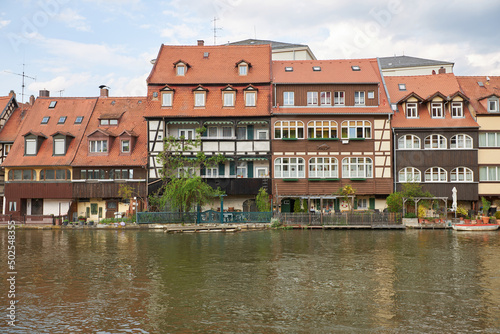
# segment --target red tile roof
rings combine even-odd
[[[414,76],[398,76],[384,77],[390,97],[392,103],[396,103],[401,102],[408,97],[415,94],[425,100],[418,104],[418,118],[407,118],[401,103],[398,104],[398,111],[393,114],[392,127],[397,128],[442,128],[465,127],[478,127],[469,110],[467,102],[464,106],[464,118],[452,118],[448,110],[445,110],[444,118],[432,118],[427,108],[426,100],[432,97],[440,94],[445,97],[453,97],[457,92],[461,94],[461,89],[455,76],[452,74],[445,74]],[[399,84],[406,84],[406,90],[399,90]]]
[[[74,166],[146,166],[147,162],[147,126],[143,116],[145,111],[146,103],[146,97],[99,97],[93,113],[89,121],[81,143],[75,158],[72,164]],[[89,155],[89,150],[88,137],[97,131],[103,134],[108,135],[114,139],[108,148],[108,155]],[[121,154],[120,141],[120,135],[124,134],[127,135],[127,131],[131,135],[136,135],[136,141],[130,154]],[[121,115],[118,121],[118,125],[100,126],[100,120],[106,115]]]
[[[39,148],[36,156],[24,156],[25,144],[23,136],[17,136],[15,140],[12,148],[2,166],[6,167],[21,166],[69,166],[73,160],[96,102],[97,98],[71,98],[39,97],[35,102],[31,109],[26,116],[19,129],[19,134],[25,134],[29,132],[35,132],[43,134],[48,139],[44,139]],[[69,133],[75,137],[71,141],[64,156],[53,156],[53,137],[50,136],[58,131],[62,132]],[[68,116],[64,124],[57,124],[60,116]],[[82,124],[74,124],[77,116],[84,116]],[[42,118],[49,115],[50,119],[47,124],[41,124]],[[52,109],[48,108],[51,101],[57,101],[56,107]]]
[[[15,109],[5,124],[0,130],[0,142],[14,142],[19,133],[20,128],[22,123],[25,118],[26,113],[28,113],[31,107],[29,104],[19,104],[19,107]],[[0,110],[4,111],[8,104],[11,100],[11,97],[0,97]]]
[[[271,53],[271,49],[270,45],[252,45],[236,46],[230,45],[208,46],[182,46],[162,45],[153,68],[147,80],[147,84],[199,84],[214,83],[225,84],[248,83],[261,83],[270,82]],[[177,76],[174,64],[179,60],[190,65],[184,76]],[[251,64],[247,75],[240,76],[236,65],[241,59]],[[208,53],[207,57],[204,56]]]
[[[470,98],[470,102],[477,114],[491,114],[487,111],[486,104],[483,99],[493,95],[500,96],[500,76],[468,76],[466,77],[462,76],[458,76],[457,79],[462,89],[466,95]],[[483,83],[482,87],[477,83],[479,82]]]
[[[290,61],[273,61],[273,82],[282,84],[285,83],[377,83],[382,82],[379,73],[378,64],[376,59],[349,59],[345,60],[312,60]],[[358,71],[353,70],[352,66],[359,66],[360,70]],[[314,71],[312,67],[320,67],[321,71]],[[288,67],[292,67],[293,71],[284,71]]]

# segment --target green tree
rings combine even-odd
[[[202,206],[212,201],[215,197],[225,194],[219,189],[214,189],[207,184],[204,179],[197,175],[197,170],[201,170],[208,167],[214,167],[226,160],[221,154],[210,157],[207,157],[203,152],[199,151],[195,156],[185,154],[189,152],[195,152],[201,145],[201,134],[205,132],[205,128],[197,128],[195,138],[186,138],[182,136],[178,138],[171,136],[164,138],[164,150],[158,155],[157,160],[162,167],[159,171],[163,181],[162,187],[154,194],[150,196],[150,204],[160,210],[164,210],[168,207],[183,212],[188,212],[194,209],[198,205]]]
[[[389,212],[401,212],[403,208],[403,198],[407,198],[406,205],[414,207],[415,203],[415,198],[420,197],[434,197],[431,193],[427,191],[423,191],[421,185],[417,183],[403,183],[402,186],[402,191],[398,192],[394,192],[387,197],[386,202]],[[426,207],[430,207],[430,203],[427,199],[423,201],[419,201],[419,205]]]
[[[271,210],[271,202],[270,197],[265,188],[261,187],[258,192],[257,196],[256,197],[256,202],[257,208],[259,212],[270,212]]]
[[[294,212],[297,213],[303,212],[302,208],[301,207],[301,200],[299,199],[295,199],[294,204]]]
[[[340,198],[348,203],[349,211],[351,211],[353,207],[353,202],[356,191],[352,186],[348,184],[338,190],[336,194],[342,197]]]

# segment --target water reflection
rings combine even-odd
[[[444,231],[266,231],[229,234],[167,234],[149,231],[120,231],[65,230],[61,231],[17,231],[18,303],[19,328],[8,333],[40,332],[45,333],[94,332],[104,333],[223,332],[253,333],[258,332],[443,332],[500,331],[500,240],[498,232],[476,233]],[[6,252],[7,231],[0,231],[2,255]],[[0,297],[0,305],[6,305],[7,297],[5,292]],[[5,259],[0,266],[3,273],[7,272]],[[8,290],[4,279],[1,291]]]

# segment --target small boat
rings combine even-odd
[[[454,224],[453,226],[452,224],[452,228],[457,231],[491,231],[496,230],[498,229],[500,225],[494,224]]]

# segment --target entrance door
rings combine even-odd
[[[115,216],[115,212],[117,211],[118,203],[116,200],[110,200],[106,201],[106,217],[104,218],[114,218]]]
[[[283,199],[282,201],[281,208],[281,212],[288,213],[292,212],[291,211],[291,200],[289,199]]]
[[[43,215],[43,199],[31,199],[31,215]]]

